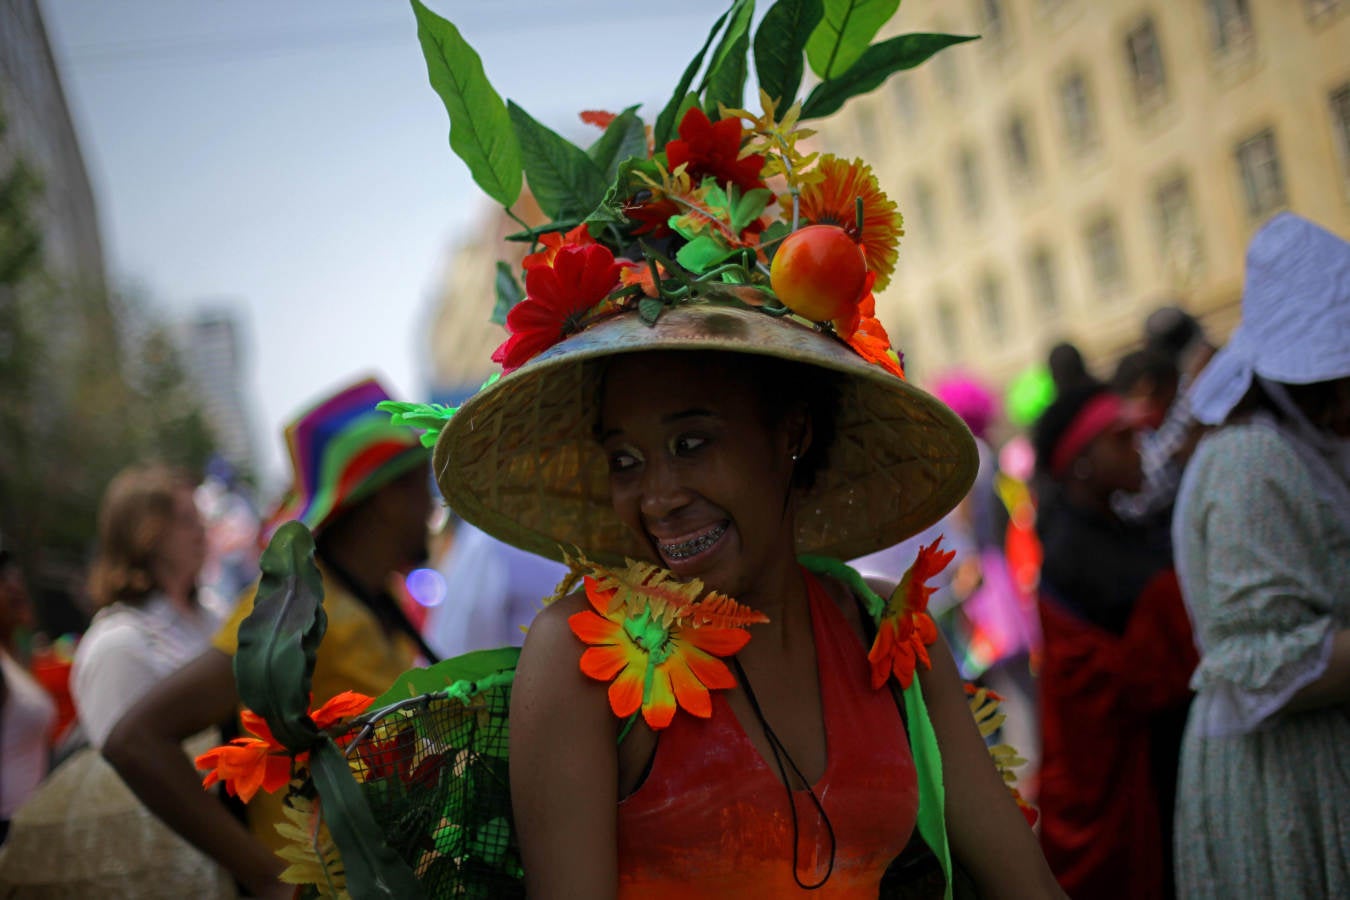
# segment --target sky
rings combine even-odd
[[[448,114],[428,83],[410,4],[399,0],[123,0],[42,0],[42,8],[96,196],[108,268],[114,284],[140,294],[170,317],[228,304],[243,321],[246,385],[254,411],[264,475],[274,484],[285,475],[280,433],[285,422],[326,391],[359,375],[375,373],[397,397],[426,399],[429,352],[425,343],[433,301],[455,244],[491,206],[448,145]],[[680,0],[679,4],[609,0],[428,0],[427,6],[454,22],[479,54],[497,90],[564,135],[588,138],[575,113],[588,107],[616,110],[639,101],[650,123],[728,0]],[[477,298],[488,316],[492,298]]]

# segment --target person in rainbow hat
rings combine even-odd
[[[298,416],[285,430],[293,483],[263,529],[267,537],[285,522],[301,521],[316,534],[328,625],[313,668],[313,698],[317,705],[350,690],[378,695],[415,661],[424,644],[388,591],[389,578],[424,559],[431,504],[427,483],[428,454],[412,431],[392,425],[376,405],[391,398],[377,380],[366,378],[341,388]],[[217,860],[258,896],[284,895],[276,877],[284,866],[274,853],[283,843],[274,826],[282,819],[281,797],[265,792],[246,797],[249,831],[217,800],[199,789],[198,778],[179,745],[185,738],[235,717],[239,704],[231,662],[239,645],[240,625],[253,609],[253,592],[247,592],[214,639],[212,648],[164,681],[116,725],[104,746],[104,754],[148,807]]]

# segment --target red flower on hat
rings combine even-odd
[[[878,365],[897,377],[905,377],[899,354],[892,348],[889,335],[875,313],[875,298],[870,289],[859,304],[855,315],[846,320],[835,320],[834,324],[839,334],[852,349],[866,360]],[[869,282],[874,277],[874,273],[868,273]]]
[[[522,263],[522,268],[528,270],[537,266],[552,266],[559,251],[566,246],[584,246],[596,243],[587,226],[583,223],[565,233],[553,232],[544,234],[539,237],[538,243],[544,245],[542,249],[525,257]]]
[[[687,164],[687,172],[697,180],[705,176],[713,176],[722,187],[729,182],[737,185],[744,191],[766,186],[759,176],[766,160],[759,154],[751,154],[741,157],[743,130],[739,119],[733,117],[711,122],[701,109],[696,106],[690,108],[679,125],[679,138],[666,144],[667,164],[672,171],[682,164]]]
[[[515,305],[508,314],[506,324],[511,336],[496,349],[491,358],[502,365],[504,372],[510,372],[571,334],[580,331],[584,315],[613,291],[619,281],[621,267],[609,249],[600,244],[568,245],[563,243],[550,259],[526,269],[526,298]]]

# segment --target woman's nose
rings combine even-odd
[[[689,494],[674,466],[664,459],[648,460],[644,468],[641,484],[641,509],[644,517],[650,521],[661,519],[688,503]]]

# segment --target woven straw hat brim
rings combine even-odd
[[[863,359],[835,338],[785,318],[776,318],[755,310],[704,303],[669,308],[652,327],[630,312],[604,320],[552,347],[467,400],[444,428],[435,447],[433,464],[439,486],[451,507],[464,519],[505,542],[556,560],[576,547],[601,565],[621,565],[625,557],[650,558],[651,549],[619,521],[609,502],[607,462],[592,433],[598,410],[600,359],[627,353],[675,350],[726,351],[783,358],[843,373],[836,437],[824,468],[796,505],[797,552],[850,559],[888,547],[930,526],[956,505],[971,486],[978,464],[976,444],[962,421],[937,399]]]

